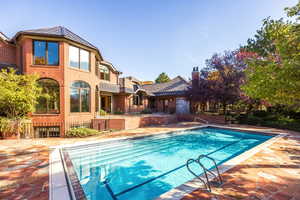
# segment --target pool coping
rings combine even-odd
[[[105,142],[111,142],[120,140],[124,140],[137,138],[141,138],[158,135],[184,131],[202,128],[206,128],[210,127],[244,131],[251,133],[255,133],[267,135],[273,135],[274,137],[260,144],[225,162],[218,166],[221,175],[225,172],[234,167],[238,164],[245,160],[249,158],[266,147],[272,144],[282,137],[283,137],[289,134],[281,132],[281,133],[269,131],[265,129],[263,130],[255,130],[247,128],[225,126],[213,124],[204,124],[206,125],[195,126],[186,128],[182,128],[175,130],[160,131],[155,134],[151,133],[147,134],[131,136],[112,138],[106,139],[102,139],[95,141],[88,141],[78,142],[71,144],[53,146],[49,147],[51,150],[49,162],[49,200],[64,199],[69,200],[76,199],[74,190],[73,189],[70,178],[67,174],[66,168],[70,163],[66,161],[62,152],[61,151],[62,148],[68,148],[85,145],[88,145]],[[200,181],[196,178],[177,187],[172,189],[156,198],[156,200],[178,200],[182,198],[186,195],[204,186],[198,182]],[[209,176],[210,181],[215,177]],[[81,196],[80,200],[81,199],[86,199]]]

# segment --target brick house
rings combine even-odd
[[[178,114],[189,113],[189,101],[185,98],[185,93],[189,86],[189,84],[185,79],[180,76],[177,76],[177,77],[168,82],[164,83],[151,84],[147,85],[143,85],[142,87],[149,95],[149,107],[153,110],[157,112],[176,113]]]
[[[7,67],[15,67],[19,73],[27,74],[31,74],[35,73],[39,75],[38,84],[43,88],[43,92],[49,94],[50,98],[39,98],[39,102],[34,113],[29,114],[34,124],[35,137],[64,136],[65,130],[67,130],[72,122],[81,121],[90,121],[98,115],[100,109],[104,110],[108,113],[120,113],[139,112],[147,108],[151,108],[155,111],[162,112],[172,112],[176,108],[176,104],[180,105],[186,103],[180,90],[184,90],[187,84],[185,80],[180,77],[178,77],[166,84],[159,84],[143,85],[141,81],[133,77],[128,77],[120,78],[121,72],[112,64],[103,58],[98,48],[65,27],[57,26],[57,27],[20,31],[11,40],[0,31],[0,68]]]

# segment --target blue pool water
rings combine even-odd
[[[76,147],[63,150],[68,153],[76,173],[87,199],[93,200],[97,199],[106,200],[149,200],[154,199],[167,191],[195,178],[192,174],[189,173],[185,166],[186,161],[190,158],[196,158],[201,154],[205,154],[215,159],[218,165],[269,139],[271,136],[253,134],[223,129],[209,128],[191,130],[135,139],[123,140],[106,143],[102,143]],[[203,159],[204,165],[208,168],[214,167],[212,163],[208,160]],[[200,174],[202,173],[201,169],[195,164],[192,168]]]

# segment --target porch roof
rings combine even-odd
[[[120,91],[120,86],[116,84],[105,83],[101,82],[99,85],[99,89],[100,93],[102,91],[114,93],[119,93]]]
[[[187,81],[181,77],[179,76],[177,76],[177,77],[168,82],[164,83],[160,83],[148,85],[142,85],[142,87],[147,93],[152,94],[155,96],[167,96],[172,95],[170,96],[177,95],[184,95],[184,94],[187,89],[189,85]]]

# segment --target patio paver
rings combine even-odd
[[[289,132],[290,135],[277,141],[270,146],[223,174],[224,184],[219,188],[213,188],[212,194],[199,189],[190,194],[186,195],[182,200],[199,199],[209,199],[213,200],[220,199],[250,199],[279,199],[300,200],[300,133]],[[115,133],[105,134],[101,136],[81,139],[76,138],[72,139],[55,138],[28,140],[0,140],[0,199],[48,199],[48,178],[49,146],[73,143],[80,141],[94,141],[98,139],[104,138],[155,133],[161,131],[170,131],[195,125],[195,124],[186,123],[181,124],[158,127],[143,128]],[[264,128],[247,126],[239,126],[245,127],[264,130]]]

